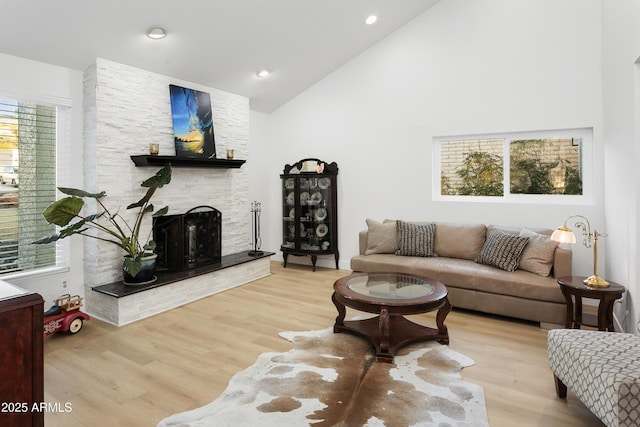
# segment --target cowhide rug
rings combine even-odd
[[[226,390],[212,403],[194,410],[173,415],[157,424],[162,427],[175,426],[283,427],[378,426],[394,427],[419,426],[488,426],[483,390],[480,386],[461,380],[460,369],[473,365],[474,361],[435,342],[416,344],[403,348],[392,363],[376,362],[372,347],[366,340],[346,333],[335,334],[329,328],[321,331],[299,332],[284,332],[279,335],[293,343],[294,349],[284,353],[265,353],[259,356],[255,364],[233,376]]]

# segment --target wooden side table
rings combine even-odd
[[[605,331],[614,332],[613,317],[613,308],[615,300],[620,299],[625,291],[624,286],[611,282],[608,287],[589,287],[583,281],[586,277],[578,276],[567,276],[561,277],[557,280],[566,301],[567,311],[565,327],[568,328],[580,329],[581,325],[596,327],[601,331]],[[597,316],[582,313],[582,298],[599,299],[598,312]]]

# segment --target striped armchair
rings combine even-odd
[[[548,332],[548,353],[551,370],[554,374],[557,396],[566,399],[567,389],[573,392],[607,427],[622,426],[627,427],[640,426],[640,333],[634,334],[572,329],[555,329]]]

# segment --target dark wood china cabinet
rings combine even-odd
[[[338,167],[335,162],[330,163],[314,158],[306,158],[290,165],[286,165],[283,172],[280,176],[282,189],[282,240],[281,251],[283,252],[284,266],[286,268],[288,256],[310,256],[314,272],[316,267],[317,257],[324,255],[334,255],[337,270],[339,261],[338,238],[337,193],[337,181]]]

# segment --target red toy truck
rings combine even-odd
[[[60,331],[65,331],[71,334],[75,334],[81,330],[84,321],[90,319],[89,315],[81,311],[82,299],[80,296],[72,296],[65,294],[55,300],[55,304],[48,310],[44,314],[44,337],[46,337]]]

